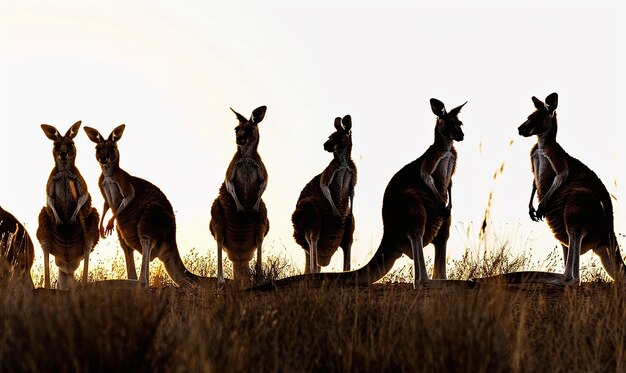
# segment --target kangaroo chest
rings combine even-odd
[[[537,188],[540,195],[544,195],[545,189],[544,185],[550,186],[553,180],[556,175],[549,160],[541,149],[536,148],[531,155],[531,160],[535,182]]]
[[[438,190],[442,191],[447,189],[451,181],[451,178],[454,171],[456,159],[455,155],[450,151],[448,151],[441,157],[432,175],[435,185]]]
[[[342,200],[348,197],[350,186],[352,179],[352,171],[348,166],[343,166],[337,170],[335,174],[332,182],[330,186],[331,194],[338,197]]]
[[[258,163],[252,159],[244,158],[237,162],[234,180],[235,189],[239,198],[244,201],[256,201],[260,187],[262,181],[260,177],[260,172]]]
[[[121,192],[121,188],[117,180],[113,177],[106,176],[103,180],[101,184],[102,189],[107,202],[111,209],[115,212],[119,206],[123,198],[123,196]]]
[[[55,207],[60,218],[65,221],[72,215],[76,207],[78,198],[77,177],[73,174],[69,172],[64,172],[55,176],[53,187],[53,196]]]

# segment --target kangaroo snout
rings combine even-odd
[[[109,163],[109,157],[107,156],[100,156],[102,157],[98,157],[98,161],[101,165],[105,165]]]
[[[518,127],[518,132],[520,136],[522,136],[527,137],[532,135],[531,131],[529,130],[526,122],[524,123]]]
[[[333,152],[334,150],[334,145],[332,141],[330,140],[329,140],[325,142],[323,146],[325,151],[329,152]]]

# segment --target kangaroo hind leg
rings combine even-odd
[[[450,233],[451,218],[448,216],[444,221],[432,243],[433,243],[435,250],[435,257],[434,264],[433,279],[439,279],[443,280],[447,279],[447,262],[446,258],[447,248],[447,243]]]
[[[580,259],[582,243],[584,235],[578,227],[568,227],[568,233],[569,241],[565,266],[565,270],[564,274],[566,283],[576,285],[580,285]]]
[[[135,262],[134,255],[134,251],[127,243],[123,238],[120,233],[119,228],[117,230],[120,245],[124,254],[126,266],[127,274],[127,278],[130,280],[137,280],[137,275]]]
[[[416,232],[412,232],[407,235],[411,245],[413,259],[414,269],[414,283],[413,281],[414,288],[418,288],[422,284],[428,282],[428,276],[426,271],[425,260],[423,250],[423,231],[421,230]]]
[[[317,263],[317,249],[319,237],[319,231],[311,231],[307,233],[306,238],[309,248],[309,257],[307,261],[308,265],[305,269],[305,273],[320,273],[320,267]]]
[[[223,264],[224,239],[225,235],[221,202],[219,196],[214,202],[211,208],[211,219],[209,225],[209,229],[216,241],[217,247],[217,282],[219,286],[224,285]]]
[[[340,246],[343,250],[344,256],[343,271],[350,271],[351,259],[351,248],[353,241],[353,235],[355,227],[354,217],[351,213],[346,219],[346,221],[344,224],[344,231],[342,239]]]
[[[150,258],[152,251],[156,244],[156,241],[148,237],[141,237],[140,241],[142,249],[142,262],[139,279],[142,286],[148,289],[150,285],[149,280],[149,272]]]

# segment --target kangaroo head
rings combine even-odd
[[[56,165],[61,167],[64,166],[73,165],[76,157],[76,148],[73,140],[77,134],[81,125],[81,121],[78,121],[70,127],[63,137],[53,125],[42,124],[41,127],[47,137],[54,142],[53,149],[53,155]]]
[[[334,124],[336,131],[330,135],[328,139],[324,144],[324,150],[331,152],[340,151],[348,148],[352,146],[351,130],[352,124],[350,115],[346,115],[343,119],[339,117],[335,118]]]
[[[546,96],[545,103],[533,96],[532,100],[536,109],[533,113],[529,115],[526,121],[518,127],[519,135],[526,137],[534,135],[541,135],[546,133],[552,129],[554,125],[553,119],[556,115],[555,111],[558,104],[558,96],[556,92]]]
[[[236,136],[236,142],[239,148],[248,146],[258,144],[259,138],[258,124],[263,120],[267,107],[262,105],[253,111],[250,119],[247,119],[243,116],[231,108],[231,110],[236,116],[239,123],[235,128]]]
[[[464,134],[461,127],[463,123],[458,119],[458,115],[463,107],[467,102],[467,101],[461,105],[453,109],[448,112],[442,102],[432,97],[430,101],[431,108],[433,112],[437,117],[436,128],[436,133],[443,138],[447,140],[462,141],[464,137]]]
[[[96,158],[102,168],[119,162],[119,152],[117,147],[117,143],[121,138],[126,125],[122,124],[114,129],[111,133],[108,138],[105,139],[96,129],[88,127],[83,127],[87,135],[92,142],[96,143]]]

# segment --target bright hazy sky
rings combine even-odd
[[[518,137],[517,128],[533,110],[531,95],[543,99],[553,91],[559,92],[559,141],[567,151],[596,171],[615,199],[616,232],[626,233],[623,201],[626,197],[624,136],[626,92],[626,13],[621,1],[317,1],[304,3],[293,1],[26,1],[0,0],[0,113],[2,172],[0,204],[25,223],[34,241],[38,214],[45,201],[45,184],[53,165],[51,141],[44,136],[39,124],[54,124],[63,134],[77,119],[107,135],[120,123],[128,125],[119,144],[122,168],[159,186],[177,211],[178,241],[183,253],[192,247],[215,256],[216,244],[208,230],[211,206],[236,147],[234,137],[235,118],[229,106],[246,116],[256,107],[267,104],[268,110],[261,127],[260,153],[269,172],[269,185],[263,197],[268,207],[271,227],[265,246],[270,255],[282,255],[302,267],[304,252],[294,243],[290,218],[302,186],[324,169],[333,156],[322,149],[336,116],[353,116],[353,157],[358,169],[355,203],[356,230],[352,266],[366,262],[382,236],[381,203],[386,184],[396,171],[422,154],[432,141],[435,118],[427,101],[433,96],[443,101],[449,109],[469,100],[459,117],[464,121],[465,141],[456,145],[459,155],[453,190],[453,225],[448,256],[459,257],[467,244],[473,249],[490,191],[494,190],[491,217],[499,241],[514,240],[518,249],[551,250],[557,245],[545,223],[532,223],[526,211],[532,183],[528,154],[535,140]],[[102,199],[96,183],[100,170],[94,155],[94,147],[82,130],[77,139],[77,165],[86,180],[96,208],[102,213]],[[108,237],[95,248],[100,255],[117,250],[117,237]],[[504,161],[505,171],[494,183],[492,176]],[[342,253],[338,253],[331,268],[341,268]],[[474,224],[469,242],[464,227]]]

